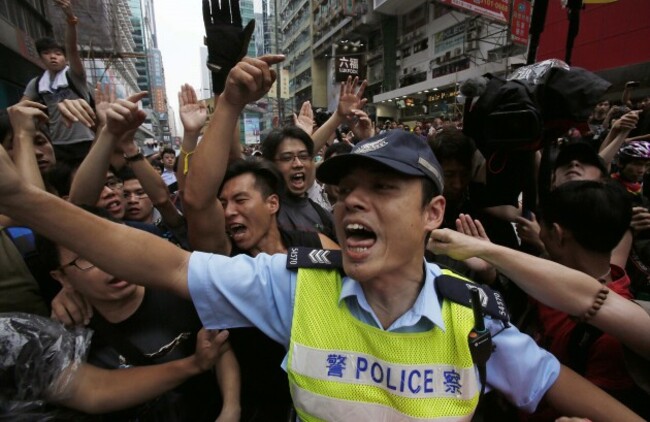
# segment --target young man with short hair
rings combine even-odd
[[[68,128],[58,107],[59,103],[67,99],[83,99],[89,101],[90,97],[86,81],[86,74],[77,45],[77,31],[76,27],[78,20],[72,9],[71,0],[55,0],[55,4],[63,11],[66,17],[65,46],[58,43],[55,39],[47,37],[36,40],[36,48],[45,70],[42,76],[32,79],[28,84],[23,95],[23,100],[27,99],[44,103],[47,107],[50,121],[50,133],[58,158],[72,161],[82,159],[88,152],[95,136],[93,129],[80,122],[74,122]]]
[[[4,153],[0,148],[0,211],[21,216],[30,226],[70,248],[84,251],[85,255],[118,277],[139,280],[145,285],[168,289],[185,298],[192,297],[204,324],[210,327],[256,326],[277,341],[290,346],[287,367],[295,405],[301,419],[350,420],[366,419],[401,420],[407,417],[469,421],[478,401],[480,387],[467,339],[475,323],[471,308],[439,297],[435,290],[441,285],[442,272],[435,264],[425,264],[423,257],[426,237],[441,224],[444,212],[441,170],[429,147],[419,138],[397,131],[359,143],[351,153],[326,160],[317,172],[322,182],[338,184],[340,196],[334,211],[335,227],[342,246],[343,275],[333,263],[335,255],[331,251],[290,249],[288,256],[260,254],[254,258],[240,255],[234,258],[196,252],[191,255],[151,236],[98,219],[44,193],[33,191],[18,180]],[[496,347],[487,362],[486,385],[503,392],[516,405],[532,412],[543,397],[565,414],[598,419],[640,420],[631,412],[557,362],[529,338],[495,317],[483,319]],[[275,78],[272,66],[283,60],[284,56],[264,56],[258,59],[246,58],[232,69],[215,112],[233,125],[246,104],[268,91]],[[97,230],[105,234],[101,246],[91,241]],[[122,122],[128,128],[140,123],[136,119]],[[127,110],[138,113],[135,104]]]

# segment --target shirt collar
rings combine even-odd
[[[423,286],[412,308],[396,320],[390,328],[389,326],[389,331],[403,327],[417,324],[423,317],[444,331],[445,328],[441,312],[441,305],[435,287],[435,278],[442,273],[440,269],[436,264],[424,263],[426,274]],[[344,277],[342,283],[342,287],[339,299],[339,306],[345,298],[354,298],[362,309],[372,315],[376,321],[377,319],[373,311],[368,303],[360,283],[348,277]]]

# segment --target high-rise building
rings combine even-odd
[[[278,0],[278,25],[280,30],[282,51],[286,56],[283,66],[289,72],[289,92],[293,102],[290,108],[298,108],[304,101],[311,100],[317,106],[321,98],[313,98],[311,86],[315,83],[322,83],[320,75],[312,75],[313,70],[318,71],[313,63],[312,50],[312,17],[310,0]]]
[[[171,135],[169,130],[166,92],[162,56],[157,44],[157,31],[153,0],[128,0],[133,28],[133,37],[135,44],[135,49],[138,54],[136,61],[136,67],[138,74],[138,88],[142,91],[148,91],[149,95],[142,101],[143,108],[148,115],[145,124],[153,133],[155,140],[166,144],[171,143]]]

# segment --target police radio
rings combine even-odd
[[[481,391],[480,396],[484,391],[486,383],[486,364],[493,350],[491,333],[485,326],[482,305],[478,288],[470,288],[471,301],[474,318],[474,326],[468,335],[468,340],[470,352],[474,363],[478,369],[481,385]]]

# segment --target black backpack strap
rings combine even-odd
[[[287,262],[286,269],[293,269],[305,268],[318,269],[333,269],[338,270],[342,269],[342,259],[341,252],[337,250],[319,249],[303,247],[289,247],[287,255]]]
[[[94,111],[95,107],[95,102],[92,93],[88,90],[87,94],[83,95],[81,91],[77,85],[73,81],[69,74],[70,70],[66,71],[66,78],[68,83],[68,87],[80,98],[86,100],[90,106]]]
[[[337,241],[335,231],[332,220],[332,214],[326,210],[320,205],[316,202],[309,198],[308,200],[314,209],[318,214],[320,218],[323,223],[323,227],[321,227],[319,231],[331,239],[336,242]]]
[[[114,325],[109,322],[95,309],[94,309],[90,327],[103,336],[107,340],[107,344],[114,348],[119,353],[127,359],[128,363],[138,366],[142,366],[151,365],[155,363],[149,358],[144,355],[140,350],[124,337],[124,336]]]
[[[568,366],[579,374],[584,376],[586,369],[589,351],[593,345],[603,334],[601,330],[584,322],[582,323],[578,323],[571,332],[568,344],[568,353],[569,359]]]
[[[444,273],[436,278],[436,288],[438,292],[442,297],[464,306],[472,308],[470,289],[477,289],[480,295],[483,311],[492,318],[500,320],[507,326],[509,325],[510,317],[503,298],[500,293],[485,285],[481,285],[467,281],[459,277]]]

